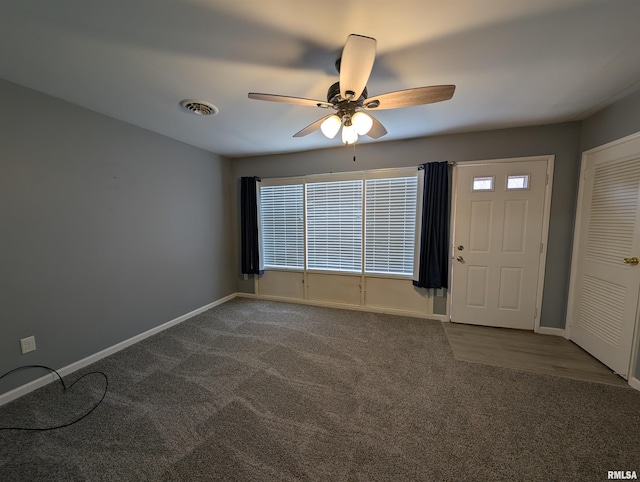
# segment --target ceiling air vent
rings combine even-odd
[[[180,106],[185,110],[196,115],[209,116],[216,115],[219,111],[218,107],[208,102],[199,100],[189,99],[185,99],[180,102]]]

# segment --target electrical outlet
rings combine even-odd
[[[30,336],[20,340],[22,354],[25,354],[29,352],[37,350],[36,349],[36,345],[35,338],[34,336]]]

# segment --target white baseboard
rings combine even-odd
[[[180,323],[201,313],[226,302],[236,297],[236,292],[190,312],[119,343],[57,370],[59,374],[63,377],[134,344]],[[57,380],[57,376],[51,373],[16,388],[10,391],[0,395],[0,406],[1,406],[26,394],[50,383]]]
[[[448,316],[435,314],[419,313],[389,308],[384,308],[365,306],[337,303],[299,299],[300,298],[290,298],[262,295],[258,295],[251,293],[238,293],[235,294],[238,297],[290,303],[349,310],[396,315],[425,319],[440,321],[448,321]]]
[[[57,370],[61,376],[65,376],[147,338],[189,319],[203,312],[220,305],[237,297],[294,303],[317,306],[387,314],[392,314],[448,322],[449,318],[445,315],[431,314],[421,314],[399,310],[357,306],[326,302],[322,302],[278,297],[262,296],[251,293],[236,292],[151,329],[110,347]],[[41,377],[0,395],[0,406],[10,402],[28,393],[57,380],[57,376],[53,373]],[[540,327],[538,333],[559,336],[564,336],[565,331],[557,328]],[[631,376],[628,382],[631,387],[640,391],[640,380]]]
[[[236,297],[253,299],[257,299],[259,298],[258,295],[254,294],[255,293],[240,292],[236,292],[235,295]]]
[[[540,326],[537,332],[537,333],[547,335],[559,336],[564,337],[565,335],[565,331],[566,330],[557,328],[547,327]]]

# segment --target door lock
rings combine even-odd
[[[461,251],[464,250],[464,246],[460,245],[458,247],[457,245],[457,250]]]
[[[629,258],[624,258],[623,260],[625,264],[634,265],[634,266],[639,264],[640,260],[639,261],[638,257],[633,257]]]

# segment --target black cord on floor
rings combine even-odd
[[[61,425],[52,427],[42,428],[14,427],[0,427],[0,430],[11,430],[34,431],[45,431],[54,430],[70,426],[82,420],[94,411],[103,401],[107,393],[108,387],[108,378],[106,374],[100,371],[89,372],[75,380],[72,384],[67,387],[63,379],[57,371],[49,367],[41,365],[25,365],[11,370],[0,376],[1,379],[19,370],[31,368],[42,368],[54,373],[58,376],[62,384],[64,392],[70,389],[79,381],[85,377],[94,374],[98,374],[103,376],[105,380],[105,387],[104,392],[100,400],[86,413],[74,421]]]

